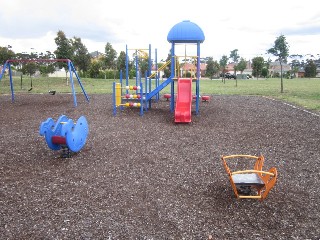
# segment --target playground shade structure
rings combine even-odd
[[[192,79],[190,78],[179,78],[178,81],[178,85],[177,96],[175,112],[175,122],[178,123],[187,123],[191,122],[191,115],[192,95]]]

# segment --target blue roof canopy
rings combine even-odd
[[[169,32],[167,38],[168,42],[181,43],[195,43],[200,42],[202,43],[205,39],[204,33],[203,32],[201,28],[196,24],[188,20],[185,20],[173,26]]]

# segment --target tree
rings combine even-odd
[[[238,64],[234,66],[235,76],[234,74],[236,81],[236,88],[237,86],[237,81],[238,79],[236,75],[236,71],[240,71],[241,73],[241,75],[246,68],[247,64],[247,63],[245,59],[243,58],[241,58]]]
[[[29,75],[30,77],[30,89],[27,91],[31,91],[33,87],[32,84],[32,75],[35,74],[38,68],[38,65],[34,62],[27,62],[29,63],[25,63],[22,68],[22,73],[25,74]]]
[[[232,59],[232,60],[234,64],[234,76],[236,76],[237,67],[238,61],[240,57],[238,54],[238,49],[235,49],[231,51],[230,54],[229,58]]]
[[[125,71],[126,67],[126,53],[123,51],[121,51],[118,58],[116,62],[117,62],[117,70],[120,71],[120,70]]]
[[[108,42],[105,47],[105,60],[104,58],[106,68],[109,69],[115,69],[117,65],[116,64],[117,53],[116,50],[113,49],[112,45]]]
[[[264,58],[262,57],[256,57],[252,59],[252,70],[253,70],[252,72],[253,76],[257,77],[257,79],[260,75],[261,77],[262,70],[264,66]]]
[[[17,59],[25,60],[26,59],[30,59],[30,55],[28,53],[24,52],[22,53],[16,53],[15,56]],[[18,63],[14,63],[16,67],[16,71],[17,70],[22,72],[22,68],[24,64],[23,62],[16,62]]]
[[[299,66],[294,66],[293,64],[292,71],[293,77],[297,77],[297,73],[299,72]]]
[[[89,70],[89,74],[91,78],[97,78],[99,76],[101,65],[99,61],[93,61],[90,66]]]
[[[14,58],[15,54],[10,48],[9,50],[9,46],[7,47],[0,47],[0,63],[1,65],[5,63],[8,60]],[[11,49],[11,46],[10,47]]]
[[[261,75],[265,78],[267,78],[268,74],[269,74],[269,70],[264,66],[261,71]]]
[[[247,66],[247,61],[243,58],[242,57],[236,67],[236,70],[241,72],[241,75],[246,68]]]
[[[163,69],[164,73],[164,77],[169,78],[171,75],[171,64],[169,64]],[[165,61],[166,63],[170,61],[171,61],[171,52],[170,50]]]
[[[67,39],[65,34],[63,31],[59,30],[55,39],[55,42],[57,46],[57,48],[54,52],[54,53],[58,59],[72,59],[73,54],[73,50],[72,43],[69,39]],[[65,68],[65,69],[67,75],[68,68],[67,64],[62,62],[59,62],[58,65],[61,68]]]
[[[269,57],[267,61],[265,61],[265,67],[263,67],[267,69],[267,76],[265,77],[269,77],[269,72],[270,66],[272,62],[272,61]]]
[[[297,72],[298,74],[301,65],[300,61],[303,56],[302,55],[294,54],[292,55],[290,55],[289,58],[294,59],[291,62],[291,74],[295,77],[297,77]]]
[[[277,57],[276,61],[279,61],[280,65],[281,79],[281,93],[283,93],[283,75],[282,70],[283,72],[283,66],[282,64],[287,62],[287,58],[289,55],[289,46],[284,35],[280,35],[275,41],[273,47],[267,50],[267,52]]]
[[[219,62],[219,66],[220,65],[223,76],[222,80],[225,84],[225,72],[227,64],[229,58],[225,55],[223,55]]]
[[[140,68],[142,78],[143,77],[144,77],[146,72],[148,71],[149,63],[147,58],[139,58],[139,64],[138,64]]]
[[[76,67],[80,70],[84,72],[86,72],[89,68],[91,61],[91,57],[85,45],[82,43],[81,38],[75,37],[72,40],[71,38],[71,43],[73,51],[73,55],[72,59],[75,66]]]
[[[41,74],[41,75],[46,76],[50,73],[53,73],[55,70],[55,63],[49,62],[44,62],[39,65],[39,70]],[[46,54],[41,53],[39,56],[40,59],[54,59],[55,57],[55,55],[49,51],[46,51]]]
[[[308,78],[316,77],[316,71],[317,67],[313,60],[308,59],[306,65],[304,69],[305,69],[305,77],[310,77]]]
[[[206,76],[211,78],[210,79],[212,80],[214,76],[215,75],[219,72],[220,66],[217,61],[213,61],[213,57],[209,57],[207,61],[206,72]]]
[[[302,60],[303,56],[304,55],[297,54],[293,54],[288,57],[292,59],[291,64],[292,74],[293,74],[295,78],[296,76],[296,72],[297,74],[299,70],[302,65],[300,61]]]
[[[36,71],[38,68],[37,64],[33,62],[29,62],[25,64],[24,65],[22,68],[23,75],[24,74],[26,74],[30,76],[31,77],[34,73],[35,75]]]

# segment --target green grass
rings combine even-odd
[[[311,79],[306,78],[284,79],[284,93],[280,93],[280,78],[273,78],[271,79],[263,79],[237,80],[237,87],[235,80],[228,80],[227,78],[224,84],[221,80],[200,80],[200,94],[229,95],[251,95],[268,96],[277,99],[283,100],[308,109],[320,112],[320,79],[313,78]],[[68,85],[65,78],[49,78],[41,77],[32,79],[32,91],[29,93],[45,93],[50,90],[54,90],[58,93],[70,93],[71,91],[70,82]],[[112,89],[113,79],[99,79],[83,78],[81,81],[88,95],[93,94],[112,94]],[[22,86],[20,77],[13,77],[15,94],[23,93],[27,93],[31,86],[30,77],[23,77]],[[9,94],[11,93],[10,89],[9,78],[7,76],[0,81],[0,94]],[[74,78],[75,86],[75,92],[81,92],[81,89],[76,78]],[[170,86],[168,86],[162,90],[162,93],[170,93]],[[129,85],[135,85],[135,80],[130,80]],[[193,84],[194,91],[195,93],[195,84]]]
[[[273,79],[254,80],[256,79],[244,80],[238,80],[237,87],[235,80],[226,80],[225,84],[220,81],[214,80],[212,84],[208,83],[210,80],[201,82],[201,86],[200,91],[206,93],[208,88],[211,90],[207,93],[211,93],[212,88],[215,94],[228,95],[251,95],[268,96],[277,99],[283,100],[305,108],[310,110],[314,110],[320,112],[320,79],[313,78],[311,79],[305,78],[287,79],[283,79],[284,91],[283,93],[280,93],[280,78],[271,78]]]

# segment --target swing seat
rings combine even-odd
[[[50,90],[49,93],[51,95],[55,95],[56,91],[54,90]]]
[[[230,182],[236,198],[252,198],[262,200],[266,198],[269,192],[274,186],[276,182],[277,178],[277,171],[275,167],[273,167],[268,171],[263,171],[262,168],[264,163],[264,159],[263,155],[259,156],[243,155],[232,155],[228,156],[222,156],[221,158],[223,162],[226,171],[229,177]],[[232,171],[227,163],[228,159],[237,159],[241,161],[246,160],[254,159],[255,163],[253,169],[234,171]]]

